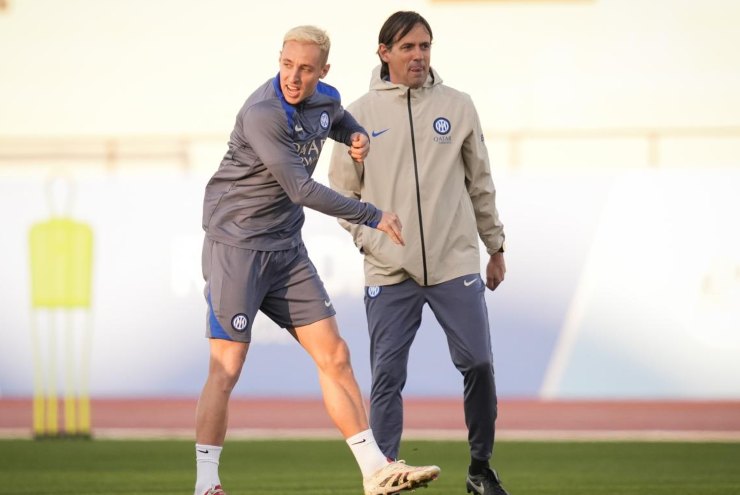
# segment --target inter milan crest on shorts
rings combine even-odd
[[[240,313],[232,317],[231,322],[232,327],[235,331],[240,332],[244,332],[248,325],[248,318],[246,314]]]
[[[367,287],[367,294],[369,298],[373,298],[377,297],[380,293],[381,291],[381,287],[377,286],[371,286]]]

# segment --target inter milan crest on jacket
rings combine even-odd
[[[451,124],[449,120],[443,117],[439,117],[434,120],[433,127],[437,135],[434,138],[434,142],[442,144],[451,144],[451,137],[449,134],[451,130]]]

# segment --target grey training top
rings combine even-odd
[[[203,213],[203,227],[208,238],[233,246],[262,251],[282,250],[297,246],[302,242],[300,230],[304,222],[303,206],[358,224],[377,226],[382,214],[374,205],[342,196],[311,178],[327,137],[351,146],[350,137],[354,132],[367,133],[349,113],[342,108],[338,90],[319,81],[315,93],[297,105],[291,105],[283,98],[278,75],[261,86],[248,98],[239,112],[228,144],[229,148],[218,169],[206,186]]]

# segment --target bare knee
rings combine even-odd
[[[211,353],[208,379],[211,384],[221,391],[229,393],[233,390],[240,376],[246,356],[246,348],[242,349],[238,347],[231,347],[223,350],[223,346],[217,348],[214,346]]]
[[[330,349],[316,357],[316,364],[322,372],[334,376],[338,376],[352,372],[349,349],[345,341],[341,339]]]
[[[210,368],[208,379],[210,383],[220,391],[230,393],[233,389],[238,381],[240,374],[240,367],[239,370],[230,369],[217,365]]]

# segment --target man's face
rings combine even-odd
[[[280,84],[285,100],[289,103],[295,105],[309,97],[315,92],[319,80],[325,76],[329,69],[329,64],[325,64],[319,46],[313,43],[304,43],[296,41],[286,41],[283,46],[279,59],[280,71]]]
[[[415,89],[421,87],[426,80],[430,69],[431,45],[431,36],[424,26],[418,23],[405,36],[394,41],[390,48],[382,43],[379,47],[379,54],[382,60],[388,64],[390,82],[399,83]]]

